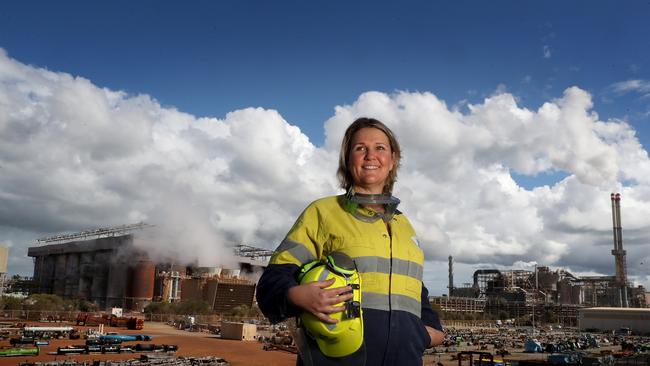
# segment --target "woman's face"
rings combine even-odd
[[[389,139],[381,130],[375,128],[367,127],[359,130],[354,134],[351,141],[348,165],[353,181],[353,186],[356,192],[362,193],[375,194],[383,193],[383,188],[387,178],[394,165],[394,155],[391,149]]]

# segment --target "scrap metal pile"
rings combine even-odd
[[[487,333],[475,330],[455,329],[447,329],[447,334],[443,346],[437,349],[454,354],[450,358],[460,362],[467,359],[464,355],[470,353],[490,355],[490,362],[481,362],[485,365],[506,365],[529,366],[567,365],[596,366],[650,366],[650,336],[635,336],[629,335],[623,336],[613,333],[587,334],[572,330],[566,330],[531,334],[530,329],[511,329],[506,331]],[[527,353],[545,353],[546,357],[541,359],[537,356],[522,356]],[[435,350],[430,350],[425,355],[440,355],[441,353]],[[486,350],[493,348],[495,354],[502,357],[493,356]],[[507,361],[505,355],[510,355]]]
[[[533,335],[528,331],[516,330],[488,333],[481,330],[477,331],[466,329],[460,329],[448,328],[442,346],[439,347],[439,351],[456,352],[459,347],[480,347],[481,351],[492,348],[496,350],[503,349],[522,349],[526,352],[541,352],[550,353],[585,350],[607,346],[621,346],[622,351],[626,349],[642,351],[650,347],[650,336],[624,336],[608,334],[588,333],[566,330],[551,332],[537,333]]]
[[[25,356],[34,356],[39,355],[40,351],[39,346],[48,345],[49,339],[53,339],[66,337],[71,339],[78,338],[78,332],[71,327],[32,327],[21,324],[20,327],[16,326],[5,328],[2,331],[3,338],[9,338],[9,342],[10,346],[0,346],[0,357]]]
[[[177,345],[158,344],[146,344],[140,343],[127,345],[123,345],[122,342],[143,341],[150,341],[154,338],[145,334],[121,334],[111,333],[109,334],[89,334],[84,345],[74,345],[62,347],[58,347],[56,352],[50,352],[50,354],[62,355],[73,354],[108,353],[141,352],[175,352],[179,349]]]
[[[177,345],[170,345],[162,344],[158,345],[154,344],[141,344],[139,343],[132,346],[131,345],[109,344],[96,344],[74,345],[63,347],[58,347],[56,352],[52,352],[49,354],[62,355],[74,354],[109,353],[141,352],[175,352],[179,349]]]
[[[142,318],[132,317],[122,317],[114,315],[104,314],[82,313],[78,313],[76,320],[76,324],[79,326],[85,325],[86,326],[91,326],[104,325],[114,327],[124,327],[128,329],[137,330],[143,329],[144,321]]]
[[[265,351],[276,350],[280,350],[296,354],[299,353],[293,339],[289,331],[279,331],[273,335],[269,337],[263,337],[259,340],[264,343],[263,348]]]
[[[230,366],[229,362],[222,358],[214,356],[202,357],[181,357],[163,356],[143,355],[139,358],[124,360],[107,360],[79,361],[69,360],[42,362],[25,362],[19,363],[19,366]]]
[[[87,331],[85,344],[79,344],[62,347],[58,347],[56,351],[47,353],[53,355],[83,354],[100,353],[147,352],[169,353],[178,351],[178,346],[169,344],[145,344],[141,343],[122,346],[122,342],[145,341],[151,341],[152,337],[145,334],[130,334],[122,335],[115,333],[104,334],[91,329]],[[22,325],[22,328],[12,327],[1,333],[9,337],[9,347],[0,345],[0,357],[23,356],[35,356],[40,354],[40,346],[48,346],[50,340],[66,338],[71,339],[79,339],[81,336],[77,329],[69,326],[28,326]]]

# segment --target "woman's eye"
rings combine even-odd
[[[355,151],[364,151],[367,149],[363,146],[357,146],[355,149]]]

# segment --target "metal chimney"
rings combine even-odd
[[[450,255],[448,258],[448,267],[449,275],[448,273],[449,278],[448,291],[448,296],[451,297],[452,295],[453,290],[454,286],[453,279],[453,257]]]
[[[611,193],[612,209],[613,229],[614,245],[614,249],[611,251],[615,258],[616,282],[619,289],[619,307],[628,307],[627,288],[626,261],[626,252],[623,248],[621,219],[620,214],[620,200],[621,198],[619,193]]]

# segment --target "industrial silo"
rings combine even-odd
[[[131,267],[130,272],[129,290],[127,296],[131,303],[131,308],[136,309],[142,309],[152,300],[154,292],[155,274],[155,265],[152,261],[143,259],[137,261],[134,266]]]

